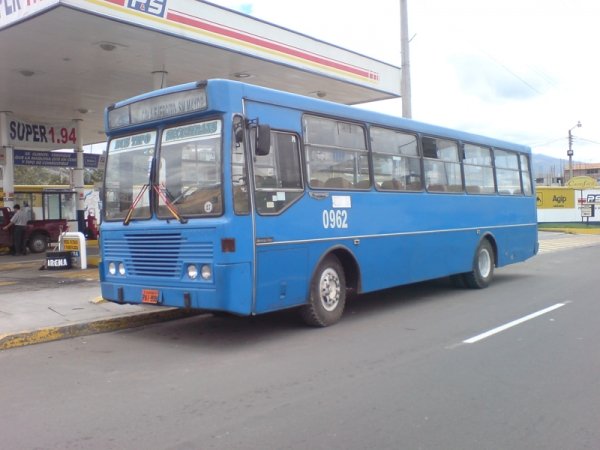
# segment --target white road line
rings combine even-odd
[[[547,313],[555,310],[565,305],[567,303],[559,303],[552,306],[536,312],[488,331],[463,341],[463,343],[470,344],[475,343],[486,338],[501,332],[515,326],[540,316]]]

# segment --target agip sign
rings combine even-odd
[[[537,189],[537,209],[569,209],[575,207],[575,194],[573,189],[561,189]]]

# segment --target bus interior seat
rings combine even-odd
[[[440,184],[431,184],[427,186],[427,190],[429,191],[436,192],[445,192],[446,190],[446,185]]]
[[[412,191],[418,191],[422,190],[422,186],[421,182],[410,182],[406,187],[406,189]]]
[[[312,179],[309,181],[309,185],[314,188],[317,187],[323,187],[324,185],[324,184],[321,180],[317,179]]]
[[[255,179],[256,179],[256,188],[276,188],[277,186],[277,182],[274,176],[263,176],[257,175]]]
[[[371,187],[371,183],[369,179],[365,179],[367,180],[362,180],[355,183],[354,186],[355,188],[360,189],[368,189]]]
[[[383,181],[381,185],[381,189],[386,190],[403,190],[403,188],[400,182],[396,179],[389,179],[391,180],[387,180]]]
[[[446,190],[448,191],[446,192],[452,192],[457,193],[464,192],[462,185],[448,185]]]
[[[324,187],[337,188],[351,188],[353,184],[349,182],[349,181],[342,177],[336,177],[328,179],[325,183]]]

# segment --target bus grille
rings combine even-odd
[[[211,242],[188,242],[187,238],[178,233],[170,234],[144,235],[125,234],[124,239],[106,239],[103,243],[105,250],[105,257],[107,261],[124,261],[128,276],[178,278],[182,275],[184,261],[207,261],[213,258],[213,246]]]

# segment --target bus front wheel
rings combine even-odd
[[[346,294],[346,287],[345,276],[341,265],[338,259],[334,255],[330,255],[320,262],[310,286],[310,295],[309,302],[301,308],[301,314],[304,321],[309,325],[317,327],[323,327],[331,325],[340,320],[345,306]]]
[[[469,288],[476,289],[482,289],[487,287],[492,282],[494,271],[494,263],[495,259],[494,254],[494,250],[489,240],[485,239],[480,242],[480,243],[475,254],[473,264],[473,271],[464,274],[464,282]]]

